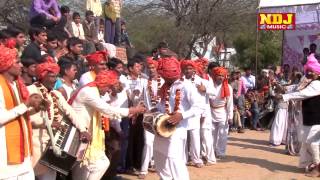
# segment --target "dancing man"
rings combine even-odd
[[[312,80],[305,88],[296,92],[285,94],[279,97],[286,102],[290,100],[302,100],[302,114],[303,118],[302,135],[302,142],[300,152],[300,159],[299,166],[305,168],[306,168],[307,174],[305,175],[312,177],[320,177],[320,155],[319,150],[320,140],[320,115],[318,107],[320,106],[320,69],[320,65],[316,59],[315,60],[314,54],[311,54],[306,65],[304,66],[307,73],[307,78]]]
[[[140,113],[144,113],[145,109],[144,105],[139,104],[138,106],[129,108],[121,108],[113,107],[106,103],[100,96],[112,91],[119,91],[116,89],[121,88],[118,75],[115,71],[105,71],[100,72],[96,77],[94,81],[86,85],[75,93],[69,101],[72,106],[78,115],[80,117],[84,117],[84,122],[92,135],[92,141],[89,146],[86,152],[84,160],[81,164],[77,165],[73,170],[73,179],[84,180],[93,180],[100,179],[108,168],[110,163],[105,153],[105,133],[102,127],[101,114],[108,116],[110,120],[119,118]]]

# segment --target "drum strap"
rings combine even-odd
[[[42,113],[42,117],[44,121],[47,128],[48,132],[51,142],[54,154],[58,156],[61,156],[62,153],[60,148],[59,148],[55,146],[56,142],[54,137],[52,128],[49,122],[49,121],[47,113],[43,112],[45,113]]]

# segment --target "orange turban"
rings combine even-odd
[[[99,72],[96,77],[95,81],[94,81],[96,85],[102,87],[114,85],[119,82],[119,76],[117,72],[112,70],[104,70],[100,72]]]
[[[86,56],[86,60],[87,60],[89,65],[96,65],[102,62],[103,61],[107,61],[107,55],[108,55],[107,51],[97,51],[95,52],[90,54]]]
[[[181,65],[181,69],[183,69],[187,67],[188,66],[192,66],[195,70],[197,67],[197,66],[195,62],[191,60],[182,60],[180,61]]]
[[[181,73],[180,62],[174,57],[164,57],[166,58],[161,58],[158,62],[158,69],[157,69],[159,74],[164,78],[177,79],[181,77]]]
[[[60,70],[60,66],[59,68],[58,64],[54,63],[50,61],[48,61],[37,65],[36,68],[36,74],[38,79],[40,80],[44,78],[49,72],[53,73],[58,74]]]
[[[229,97],[230,96],[230,92],[228,82],[227,76],[228,74],[227,68],[226,70],[224,67],[217,67],[213,68],[213,72],[212,70],[214,76],[220,75],[218,76],[224,76],[224,81],[222,83],[221,94],[221,98]]]
[[[4,46],[2,45],[0,45],[0,72],[3,72],[7,70],[12,66],[15,61],[16,58],[17,60],[17,51],[16,49],[12,49]]]
[[[153,57],[147,57],[146,60],[147,60],[147,64],[151,64],[155,66],[157,69],[158,65],[158,62],[155,60],[153,60]]]

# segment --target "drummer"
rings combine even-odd
[[[145,93],[144,94],[144,100],[148,110],[150,111],[155,108],[156,105],[159,101],[158,90],[159,92],[160,88],[164,82],[164,81],[157,72],[158,62],[152,59],[152,57],[148,57],[147,60],[147,69],[149,77]],[[144,142],[145,142],[142,155],[142,164],[140,173],[138,176],[139,179],[145,179],[146,176],[148,172],[149,162],[150,164],[151,169],[154,169],[154,162],[151,161],[153,157],[153,150],[154,134],[153,134],[148,131],[144,130]]]
[[[189,174],[186,165],[184,149],[187,137],[187,119],[198,115],[199,103],[197,101],[194,89],[191,83],[183,82],[181,80],[181,70],[179,61],[174,57],[166,57],[158,61],[158,72],[165,81],[160,90],[160,102],[158,105],[158,111],[172,115],[168,121],[171,124],[176,126],[177,128],[173,135],[169,138],[165,138],[158,135],[155,136],[154,145],[154,157],[156,170],[161,179],[178,179],[189,180]]]

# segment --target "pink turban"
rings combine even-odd
[[[313,72],[319,75],[320,75],[320,65],[318,61],[315,57],[314,54],[310,54],[308,57],[307,63],[304,66],[305,73],[307,70],[308,72],[308,70]]]

